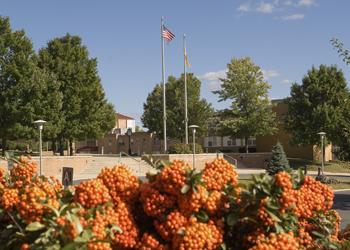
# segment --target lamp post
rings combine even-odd
[[[195,125],[191,125],[188,127],[192,130],[193,142],[193,169],[195,169],[195,140],[196,128],[199,128],[199,126]]]
[[[320,135],[321,139],[321,163],[322,169],[321,167],[322,177],[324,174],[324,140],[326,133],[324,132],[319,132],[318,134]],[[320,168],[318,168],[318,176],[320,176]]]
[[[34,120],[34,125],[35,123],[38,127],[39,131],[39,153],[40,159],[39,163],[40,162],[39,166],[40,166],[39,170],[39,174],[42,175],[42,133],[43,125],[47,122],[43,120],[36,120],[35,122]]]
[[[131,155],[131,141],[132,129],[130,128],[127,129],[127,134],[129,138],[129,143],[128,154]]]

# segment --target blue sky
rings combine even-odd
[[[33,42],[35,50],[44,46],[51,38],[62,36],[68,32],[82,37],[84,43],[90,51],[90,56],[98,59],[99,72],[108,100],[114,104],[117,111],[134,117],[139,121],[147,95],[157,83],[161,82],[160,37],[160,17],[165,16],[167,27],[177,36],[166,48],[166,74],[179,76],[183,70],[182,47],[182,34],[186,33],[188,40],[187,49],[191,66],[190,70],[202,80],[202,96],[212,103],[215,108],[222,108],[225,104],[217,103],[217,97],[210,92],[220,86],[217,78],[225,75],[226,64],[234,57],[248,56],[264,70],[266,79],[272,86],[270,98],[281,98],[289,96],[291,82],[300,82],[303,76],[313,65],[328,64],[337,64],[344,72],[348,81],[350,80],[350,67],[344,64],[328,42],[333,36],[342,40],[346,47],[350,48],[349,16],[350,0],[244,0],[240,1],[232,0],[179,0],[175,1],[139,0],[120,1],[64,0],[57,1],[41,0],[32,1],[0,0],[0,15],[10,17],[13,29],[24,29]]]

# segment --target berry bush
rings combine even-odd
[[[142,182],[125,166],[121,165],[103,169],[96,179],[85,181],[77,185],[64,189],[58,180],[37,175],[37,166],[30,158],[20,157],[10,172],[0,171],[0,249],[75,249],[102,250],[107,249],[166,250],[176,249],[185,250],[248,249],[252,250],[275,249],[305,250],[350,249],[350,228],[340,232],[340,218],[336,211],[332,210],[334,194],[330,188],[309,176],[303,176],[301,172],[295,173],[280,171],[274,175],[262,174],[253,177],[253,182],[247,186],[239,185],[238,176],[233,166],[223,159],[219,158],[207,163],[203,171],[195,171],[187,164],[181,161],[175,161],[148,175],[148,181]]]

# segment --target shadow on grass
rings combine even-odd
[[[314,163],[313,161],[305,159],[295,158],[288,158],[289,163],[291,168],[296,170],[297,169],[298,169],[305,166],[313,165]]]
[[[349,192],[345,194],[343,193],[335,193],[333,209],[342,210],[350,210],[350,191],[347,191]]]

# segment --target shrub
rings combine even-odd
[[[23,157],[16,162],[10,174],[0,171],[0,249],[104,249],[167,250],[171,249],[216,250],[222,249],[233,250],[285,249],[304,250],[350,249],[349,230],[339,233],[340,218],[337,212],[332,210],[334,194],[331,188],[309,176],[303,177],[301,170],[297,174],[281,171],[272,176],[267,174],[256,175],[248,186],[239,185],[238,176],[233,166],[221,157],[207,163],[203,171],[197,172],[183,161],[175,160],[157,171],[144,184],[124,166],[103,169],[98,178],[83,182],[76,186],[63,189],[61,184],[55,179],[38,176],[36,164]]]
[[[193,152],[193,144],[191,143],[187,144],[181,143],[175,143],[171,145],[168,150],[170,154],[192,154]],[[196,154],[203,153],[203,149],[201,145],[197,143],[196,143],[195,148]]]

